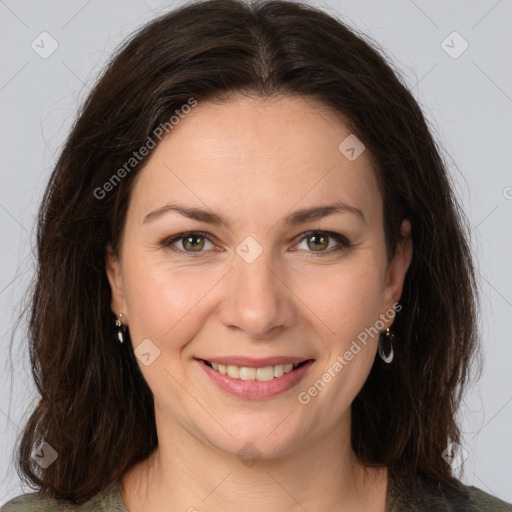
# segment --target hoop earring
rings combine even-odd
[[[381,333],[379,340],[378,351],[381,358],[387,364],[391,363],[394,357],[393,343],[392,342],[395,334],[391,333],[389,328],[385,332]],[[383,344],[383,334],[386,339],[389,343],[390,350],[388,355],[385,354]]]
[[[115,324],[115,325],[117,329],[117,338],[120,343],[124,343],[124,334],[126,331],[126,326],[123,325],[121,321],[122,317],[123,317],[123,313],[119,313],[119,318],[116,319]]]

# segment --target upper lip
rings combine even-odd
[[[274,356],[262,358],[255,358],[243,356],[218,356],[220,357],[200,358],[206,361],[224,365],[231,365],[241,367],[263,367],[289,363],[298,364],[313,358],[288,356]]]

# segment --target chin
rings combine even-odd
[[[242,463],[248,466],[251,464],[246,464],[245,459],[272,459],[279,458],[291,452],[297,448],[300,436],[292,434],[294,431],[292,425],[286,424],[286,420],[282,422],[286,415],[279,417],[272,427],[263,427],[260,425],[232,424],[227,429],[229,434],[222,430],[213,438],[211,430],[203,434],[210,444],[214,446],[219,450],[225,453],[239,457]]]

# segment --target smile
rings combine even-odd
[[[290,362],[281,361],[276,362],[274,357],[274,361],[260,362],[261,366],[248,361],[242,361],[245,365],[250,364],[254,366],[240,366],[233,364],[224,364],[232,361],[215,362],[202,359],[195,359],[200,367],[207,375],[212,383],[223,392],[244,400],[255,400],[268,399],[284,393],[297,385],[304,378],[310,367],[314,364],[315,359],[288,358],[296,361]],[[268,364],[273,362],[277,364]]]
[[[205,361],[206,364],[216,371],[223,375],[227,375],[232,378],[247,381],[269,381],[280,377],[296,368],[301,364],[306,363],[295,363],[279,364],[271,366],[257,367],[258,368],[250,367],[218,364],[214,362]]]

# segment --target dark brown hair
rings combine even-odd
[[[118,251],[133,180],[145,161],[138,163],[100,198],[97,193],[163,123],[192,98],[199,102],[230,100],[235,94],[266,98],[278,95],[296,95],[318,101],[346,122],[370,153],[384,202],[384,227],[389,258],[395,254],[402,219],[409,218],[412,228],[413,258],[405,279],[400,312],[394,321],[395,361],[387,366],[377,357],[367,381],[353,403],[352,447],[363,463],[401,469],[408,479],[421,474],[448,485],[459,485],[441,454],[449,442],[460,440],[455,416],[477,344],[476,315],[477,291],[469,243],[469,230],[453,192],[445,163],[417,102],[377,45],[331,16],[308,5],[286,1],[244,3],[233,0],[215,0],[189,4],[152,21],[133,36],[114,56],[82,107],[49,181],[38,217],[37,246],[38,267],[30,309],[29,334],[32,371],[41,398],[27,422],[17,448],[17,470],[22,479],[48,495],[80,504],[119,478],[136,463],[148,457],[157,445],[152,393],[143,378],[132,352],[116,342],[110,290],[105,271],[105,252],[108,242]],[[58,452],[58,458],[43,471],[30,454],[44,440]]]

